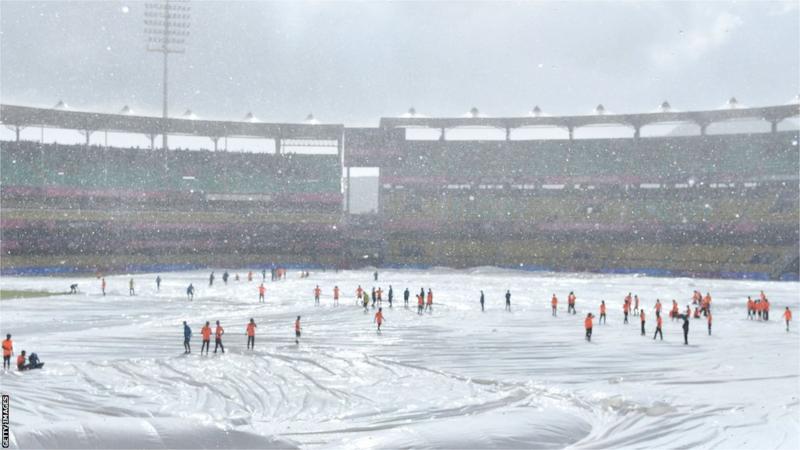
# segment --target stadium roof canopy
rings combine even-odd
[[[0,108],[0,121],[4,124],[10,126],[26,127],[30,126],[95,131],[108,131],[157,135],[162,133],[162,118],[124,114],[112,114],[76,111],[61,109],[38,108],[3,104]],[[282,139],[303,139],[336,140],[341,138],[345,126],[338,124],[262,123],[250,121],[219,121],[192,119],[182,119],[168,118],[166,126],[169,135],[191,135],[215,138],[224,137],[252,137]]]
[[[596,125],[621,125],[630,126],[638,131],[642,127],[649,124],[661,123],[690,122],[698,124],[702,130],[712,123],[736,119],[752,119],[765,120],[775,125],[787,118],[800,115],[800,104],[776,106],[681,112],[668,111],[636,114],[609,114],[562,116],[546,116],[538,115],[519,117],[468,117],[446,118],[413,117],[409,116],[384,118],[380,120],[380,128],[416,127],[443,128],[470,127],[491,127],[505,129],[539,126],[562,127],[571,130],[581,127]]]

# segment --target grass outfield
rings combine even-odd
[[[0,300],[5,300],[25,298],[37,298],[58,295],[66,294],[66,292],[55,292],[40,291],[18,290],[4,290],[0,289]]]

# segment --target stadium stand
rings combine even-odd
[[[781,106],[748,110],[672,113],[666,119],[688,119],[704,127],[716,120],[754,116],[771,121],[772,132],[688,136],[638,137],[640,127],[655,120],[651,114],[600,118],[579,116],[541,119],[558,126],[573,127],[605,120],[637,127],[633,138],[476,141],[407,140],[405,126],[458,127],[473,119],[383,120],[378,128],[169,120],[182,133],[217,138],[226,134],[276,138],[275,153],[249,153],[104,147],[87,145],[44,144],[21,140],[0,142],[0,224],[3,273],[46,273],[81,270],[144,270],[214,266],[267,268],[271,264],[340,267],[367,265],[465,267],[491,265],[536,270],[559,270],[770,279],[798,279],[800,195],[800,156],[798,131],[778,131],[778,123],[798,110]],[[153,136],[159,120],[153,118],[58,111],[2,105],[3,121],[8,127],[49,126],[96,132],[104,127]],[[380,170],[378,214],[348,214],[343,188],[347,167],[376,167]],[[284,139],[329,139],[337,143],[337,154],[287,154]],[[540,118],[475,119],[509,130]]]

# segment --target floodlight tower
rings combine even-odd
[[[167,150],[168,146],[167,129],[168,107],[168,55],[176,53],[185,53],[185,44],[189,34],[189,28],[191,22],[189,0],[161,0],[146,3],[144,15],[144,30],[148,52],[157,52],[163,54],[163,96],[162,127],[163,149]]]

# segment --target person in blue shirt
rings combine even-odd
[[[187,354],[191,353],[190,342],[190,341],[192,334],[191,328],[188,325],[186,321],[183,322],[184,328],[184,340],[185,354]]]

